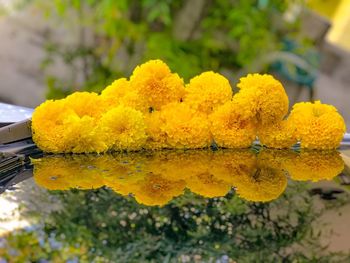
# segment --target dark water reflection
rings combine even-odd
[[[326,195],[323,189],[315,187],[309,181],[337,180],[344,169],[344,162],[339,152],[295,151],[260,149],[261,150],[185,151],[177,152],[171,151],[100,155],[71,155],[47,156],[33,161],[34,167],[33,176],[38,189],[48,189],[42,193],[60,207],[49,212],[45,209],[27,207],[25,214],[37,219],[34,227],[7,234],[0,243],[0,256],[10,262],[37,262],[44,259],[55,262],[266,262],[350,262],[349,251],[333,253],[326,249],[322,233],[326,228],[317,220],[330,209],[342,209],[349,201],[348,192],[339,191],[340,197],[326,204],[314,195]],[[330,189],[330,197],[337,192]]]

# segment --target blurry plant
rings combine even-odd
[[[113,79],[130,74],[132,69],[139,63],[152,58],[160,58],[167,62],[171,69],[179,73],[186,81],[203,70],[223,71],[227,70],[232,71],[250,64],[259,56],[269,51],[280,49],[281,41],[284,37],[297,31],[298,21],[288,22],[282,17],[289,5],[300,0],[289,1],[267,0],[212,1],[208,0],[193,1],[173,0],[149,0],[133,1],[121,0],[116,1],[106,0],[58,0],[52,1],[32,0],[52,20],[65,26],[64,39],[50,34],[45,35],[46,40],[45,47],[47,55],[42,64],[44,69],[50,69],[50,65],[60,62],[68,67],[69,79],[60,77],[56,74],[47,74],[47,81],[49,89],[48,98],[61,97],[76,90],[100,91]]]
[[[209,199],[204,198],[189,192],[175,199],[163,207],[149,207],[137,204],[132,198],[120,196],[108,189],[102,188],[98,190],[86,191],[76,190],[52,193],[62,201],[63,209],[53,212],[47,217],[40,216],[45,245],[48,241],[47,237],[54,237],[54,241],[67,247],[83,248],[80,255],[76,255],[80,262],[137,262],[198,262],[209,262],[214,261],[224,256],[240,262],[256,262],[263,257],[268,262],[347,262],[349,256],[339,253],[331,253],[324,250],[324,246],[319,243],[319,231],[315,231],[311,226],[317,224],[317,219],[322,213],[314,204],[311,197],[307,192],[306,184],[298,183],[290,186],[281,198],[273,202],[267,203],[254,203],[245,201],[237,197],[232,190],[224,197]],[[42,258],[50,260],[51,254],[41,254]],[[11,244],[16,247],[15,243]]]
[[[85,247],[71,245],[71,246],[56,241],[54,236],[47,236],[42,230],[35,228],[29,229],[21,229],[6,234],[0,238],[0,262],[43,262],[42,259],[50,259],[50,262],[70,262],[79,257],[79,259],[83,261],[88,259],[84,255],[87,251]]]

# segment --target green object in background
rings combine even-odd
[[[51,74],[46,75],[48,83],[48,98],[59,98],[77,90],[100,91],[115,78],[129,76],[135,66],[150,59],[158,58],[164,60],[170,67],[187,81],[203,71],[210,70],[221,72],[232,72],[232,75],[240,69],[251,64],[258,58],[267,53],[281,49],[281,40],[287,36],[292,38],[298,35],[298,20],[291,22],[284,20],[283,15],[290,5],[301,1],[253,0],[244,0],[232,1],[220,0],[216,1],[152,0],[131,1],[91,0],[87,1],[77,0],[58,0],[50,2],[43,0],[32,0],[52,22],[65,26],[68,34],[76,38],[70,44],[55,40],[51,36],[45,38],[46,57],[42,63],[43,69],[48,69],[58,61],[63,61],[68,68],[71,75],[64,78]]]
[[[320,60],[320,54],[316,49],[312,48],[303,48],[301,45],[294,41],[286,38],[283,42],[283,51],[289,52],[295,55],[309,65],[313,70],[308,70],[297,65],[281,60],[282,61],[277,61],[270,66],[275,71],[276,71],[285,78],[299,85],[304,86],[310,89],[313,89],[314,83],[317,77],[317,69],[319,68]]]
[[[261,8],[262,9],[267,7],[269,3],[269,0],[259,0],[258,3],[259,8]]]

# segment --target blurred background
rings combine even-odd
[[[234,87],[240,77],[250,72],[271,73],[285,84],[291,103],[318,99],[336,106],[350,126],[350,0],[50,0],[0,0],[0,101],[33,108],[48,98],[61,98],[77,90],[100,91],[114,79],[129,76],[135,66],[150,59],[161,58],[187,82],[194,76],[206,70],[214,70],[226,76]],[[219,252],[226,249],[237,258],[250,262],[259,258],[271,258],[276,261],[284,250],[291,262],[308,262],[303,252],[315,255],[314,262],[350,262],[335,259],[331,253],[348,250],[349,194],[331,202],[336,209],[325,212],[326,203],[314,203],[306,184],[290,186],[283,197],[273,203],[249,204],[231,193],[226,200],[220,198],[209,203],[197,197],[183,195],[166,209],[141,207],[105,188],[91,192],[73,191],[52,194],[36,187],[33,180],[26,180],[19,191],[4,193],[0,199],[0,206],[7,208],[0,211],[0,255],[8,255],[15,262],[13,251],[4,245],[4,235],[10,247],[18,249],[25,260],[31,257],[35,263],[42,258],[70,258],[76,254],[87,258],[102,254],[109,258],[128,259],[137,262],[146,257],[160,258],[171,253],[183,254],[197,244],[189,242],[182,247],[183,239],[200,243],[203,228],[210,233],[198,253],[218,258]],[[235,244],[225,228],[229,222],[233,222],[243,242],[239,245]],[[319,240],[319,231],[331,221],[334,234],[326,251],[329,235]],[[289,211],[278,218],[270,217],[268,222],[257,230],[256,221],[263,222],[271,211]],[[164,219],[175,213],[174,226],[179,229],[178,233],[164,231],[167,226]],[[293,254],[289,247],[304,240],[309,247]],[[222,240],[230,240],[224,248],[216,249]],[[207,220],[209,214],[215,220],[220,217],[220,225]],[[193,225],[199,228],[196,233],[186,232]],[[57,245],[56,239],[61,239],[62,243]],[[124,249],[131,241],[133,245]],[[181,262],[195,262],[185,259]],[[135,231],[133,224],[139,226]],[[198,210],[204,212],[196,215]]]
[[[316,100],[335,105],[350,126],[350,94],[348,85],[350,78],[350,0],[202,0],[0,0],[0,101],[24,106],[35,107],[47,98],[61,98],[76,90],[100,91],[115,78],[129,76],[135,66],[150,59],[159,58],[163,60],[186,81],[203,71],[212,70],[219,72],[229,78],[233,87],[241,76],[251,72],[268,72],[274,75],[284,83],[292,104],[301,100]]]

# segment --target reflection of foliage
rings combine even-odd
[[[71,83],[67,84],[69,80],[63,80],[52,74],[48,79],[48,83],[50,90],[49,97],[59,97],[62,93],[83,88],[98,91],[114,77],[128,74],[135,65],[143,61],[153,58],[159,58],[164,60],[177,72],[187,80],[201,71],[211,69],[215,71],[222,69],[235,69],[249,64],[260,55],[272,50],[279,49],[281,39],[287,35],[292,35],[288,31],[296,24],[286,21],[283,16],[291,1],[279,1],[275,0],[265,1],[248,0],[230,1],[197,1],[169,0],[165,1],[155,0],[132,1],[126,0],[113,1],[109,0],[70,0],[52,1],[34,0],[42,10],[54,20],[64,24],[73,36],[77,36],[77,40],[68,44],[49,37],[45,47],[48,55],[42,66],[47,67],[56,61],[63,61],[71,70]],[[301,2],[295,0],[291,2]]]
[[[86,247],[79,245],[77,246],[69,245],[56,241],[53,235],[46,236],[45,233],[38,229],[33,229],[29,230],[18,230],[7,234],[0,238],[0,260],[7,260],[4,262],[42,262],[41,259],[50,259],[50,262],[65,262],[78,258],[83,261],[87,260],[87,257],[83,255],[87,252]]]
[[[45,220],[43,228],[47,236],[54,236],[58,241],[68,245],[75,245],[88,248],[87,252],[82,254],[81,262],[90,262],[99,258],[103,262],[163,262],[175,262],[187,257],[191,263],[198,259],[205,262],[217,259],[224,255],[239,262],[256,262],[263,257],[268,262],[342,262],[343,256],[325,253],[317,238],[318,233],[314,233],[311,229],[311,225],[320,215],[313,206],[312,199],[307,193],[305,187],[299,184],[289,188],[283,196],[276,201],[269,203],[249,203],[238,198],[231,192],[225,197],[206,199],[188,192],[162,208],[156,207],[146,207],[138,204],[132,199],[119,196],[107,189],[103,188],[91,191],[68,191],[56,193],[63,205],[63,209],[52,213]]]

